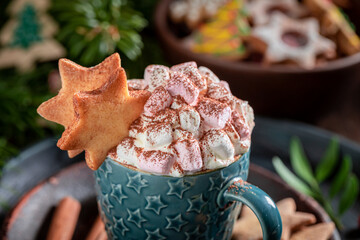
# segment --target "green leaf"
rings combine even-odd
[[[304,152],[304,150],[299,138],[294,136],[291,140],[290,145],[290,157],[291,165],[294,170],[295,173],[312,186],[316,187],[317,184],[310,164]]]
[[[340,200],[338,211],[341,216],[346,210],[350,208],[357,198],[359,191],[359,181],[357,178],[354,174],[351,174],[349,177],[347,182],[345,188],[344,192]]]
[[[337,162],[339,150],[339,146],[337,138],[332,138],[331,142],[329,144],[324,156],[319,164],[316,169],[316,178],[319,183],[324,181],[332,172]]]
[[[348,177],[350,173],[352,168],[352,164],[351,157],[348,155],[346,155],[343,159],[341,165],[341,166],[334,179],[332,182],[329,195],[332,199],[336,194],[338,194],[345,184]]]
[[[274,157],[272,161],[275,169],[279,176],[286,182],[291,186],[297,190],[309,196],[316,198],[317,194],[310,189],[310,187],[295,175],[285,166],[279,157]]]

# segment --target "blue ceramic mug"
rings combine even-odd
[[[95,172],[98,201],[101,214],[109,239],[173,239],[177,240],[184,239],[222,239],[226,240],[230,239],[234,222],[239,213],[242,203],[250,207],[258,217],[262,227],[264,239],[280,239],[282,230],[281,218],[274,202],[267,194],[257,187],[245,182],[248,176],[249,162],[249,151],[235,162],[224,168],[191,176],[179,177],[160,176],[130,169],[109,158],[107,158],[100,168]]]

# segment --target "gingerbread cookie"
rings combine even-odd
[[[227,0],[210,0],[206,1],[202,0],[178,0],[174,1],[170,4],[170,16],[173,21],[177,23],[181,22],[185,22],[187,26],[191,29],[195,28],[200,23],[204,20],[209,18],[213,16],[217,13],[218,8],[222,6]]]
[[[41,104],[38,108],[37,111],[43,118],[61,124],[66,128],[71,125],[75,117],[73,102],[73,95],[79,91],[89,91],[94,90],[102,86],[121,66],[121,62],[119,54],[115,53],[105,59],[102,63],[90,68],[83,67],[67,59],[59,59],[59,69],[62,87],[59,92],[58,95]],[[78,150],[72,150],[68,151],[69,157],[73,157],[83,151],[80,149]]]
[[[341,12],[339,8],[331,1],[327,0],[304,0],[306,5],[312,13],[312,14],[318,18],[321,23],[321,33],[326,36],[331,38],[337,41],[339,47],[342,52],[347,55],[351,55],[356,53],[360,51],[360,39],[352,28],[350,24]]]
[[[305,15],[306,9],[296,0],[279,0],[275,1],[267,0],[253,0],[246,4],[245,7],[252,21],[255,26],[267,24],[272,14],[277,11],[282,13],[292,18],[297,18]]]
[[[92,170],[96,170],[104,161],[109,151],[113,148],[125,137],[129,135],[129,127],[132,122],[139,117],[143,111],[145,103],[151,93],[145,90],[135,91],[128,91],[126,76],[124,69],[120,68],[111,75],[109,80],[100,88],[92,91],[82,91],[75,93],[73,98],[74,102],[75,118],[71,124],[63,133],[57,144],[60,149],[65,150],[84,149],[87,164]]]
[[[313,225],[312,224],[316,223],[316,218],[313,214],[304,212],[297,211],[295,201],[291,198],[285,198],[276,203],[282,220],[283,229],[281,238],[282,240],[309,239],[321,239],[326,240],[331,236],[334,230],[334,223],[331,222],[327,223],[321,223]],[[251,239],[262,239],[262,230],[259,221],[253,212],[248,207],[244,206],[243,207],[240,219],[235,222],[232,237],[233,240]]]
[[[16,67],[20,71],[25,72],[33,70],[36,62],[44,62],[57,59],[65,55],[66,51],[54,38],[58,28],[57,24],[54,21],[46,12],[52,2],[48,0],[12,0],[7,9],[11,16],[10,20],[4,25],[0,33],[0,41],[3,47],[0,50],[0,68]]]
[[[309,69],[314,68],[316,63],[316,57],[321,54],[327,58],[334,58],[336,53],[335,51],[336,47],[335,43],[319,34],[319,25],[317,20],[313,18],[309,18],[301,20],[292,19],[279,12],[275,12],[272,16],[269,23],[266,25],[255,27],[252,32],[250,42],[254,48],[264,53],[265,62],[270,63],[277,63],[289,60],[295,62],[300,66]]]

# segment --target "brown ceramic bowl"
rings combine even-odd
[[[299,67],[293,66],[278,65],[274,66],[264,66],[257,63],[239,62],[235,62],[205,55],[194,53],[185,47],[175,33],[176,30],[170,23],[168,15],[168,7],[171,0],[161,0],[158,5],[155,12],[155,27],[162,47],[170,63],[174,64],[187,61],[195,61],[200,65],[206,66],[213,70],[220,78],[229,82],[232,92],[241,99],[246,99],[253,107],[256,113],[276,117],[284,117],[311,120],[325,111],[340,98],[345,87],[356,78],[357,71],[360,65],[360,53],[347,57],[332,61],[311,70],[307,70]],[[352,1],[354,6],[350,15],[359,16],[360,12],[360,1]],[[360,30],[360,18],[352,18],[355,24]]]

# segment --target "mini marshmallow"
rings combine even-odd
[[[176,140],[183,139],[194,138],[194,137],[192,133],[179,128],[176,128],[173,133],[173,139]]]
[[[161,123],[165,123],[170,125],[174,128],[176,128],[180,126],[180,122],[179,117],[176,111],[172,109],[168,108],[166,108],[166,109],[160,112],[159,112],[154,116],[153,121],[156,122]]]
[[[197,131],[200,125],[200,121],[201,121],[199,113],[193,108],[189,106],[186,106],[179,109],[179,116],[181,128],[187,131],[194,133]]]
[[[229,104],[232,100],[233,99],[233,95],[225,88],[220,85],[221,84],[214,83],[210,83],[208,86],[207,97],[218,100],[218,101]]]
[[[242,140],[250,137],[250,130],[245,117],[242,113],[240,113],[237,111],[232,111],[232,117],[231,122],[234,127],[240,136]]]
[[[209,68],[202,66],[201,65],[198,69],[201,75],[208,80],[208,84],[212,82],[213,83],[219,83],[220,81],[220,80]]]
[[[145,70],[144,75],[144,79],[146,83],[149,87],[148,90],[152,92],[154,90],[158,87],[161,86],[165,86],[168,81],[169,81],[170,77],[170,75],[169,68],[165,66],[161,65],[149,65]]]
[[[203,78],[199,71],[195,62],[186,62],[188,63],[179,64],[172,67],[171,68],[170,70],[173,71],[180,73],[184,75],[198,87],[199,91],[203,91],[206,90],[207,87],[206,78]]]
[[[231,116],[231,109],[228,105],[212,99],[203,97],[199,102],[197,106],[197,109],[199,113],[204,120],[205,123],[211,127],[215,128],[219,128],[222,129]]]
[[[164,87],[160,86],[154,90],[152,94],[147,101],[144,106],[144,114],[148,116],[153,116],[158,112],[164,109],[169,107],[172,101],[172,98],[168,91],[164,88]]]
[[[136,149],[137,149],[134,143],[135,141],[135,139],[130,137],[126,137],[121,141],[117,147],[116,151],[117,155],[117,159],[123,163],[132,165],[137,164],[137,158]]]
[[[173,97],[173,101],[171,107],[171,108],[176,110],[177,109],[178,109],[184,106],[187,106],[187,104],[181,96],[177,95],[178,96]]]
[[[254,115],[253,108],[249,105],[247,101],[242,101],[241,108],[242,106],[242,111],[244,112],[246,120],[250,130],[250,132],[252,131],[255,125],[254,119]]]
[[[242,140],[240,136],[237,132],[233,125],[229,123],[228,122],[223,130],[225,131],[225,132],[229,137],[234,147],[235,152],[234,153],[235,155],[239,155],[244,153],[248,151],[249,147],[250,147],[249,142],[247,139]]]
[[[136,138],[137,138],[137,135],[141,132],[143,132],[143,130],[146,125],[148,121],[148,117],[147,117],[144,115],[143,115],[140,117],[132,123],[129,129],[129,137]]]
[[[184,140],[177,141],[174,145],[175,150],[177,151],[177,155],[178,155],[177,161],[183,170],[191,172],[198,171],[202,168],[203,164],[202,158],[201,155],[201,151],[197,140],[195,139],[182,139]]]
[[[187,67],[192,67],[197,68],[197,63],[193,61],[189,61],[191,62],[187,62],[175,65],[170,68],[170,71],[181,72],[182,70],[183,69]]]
[[[147,86],[147,84],[145,80],[141,79],[129,79],[127,80],[128,88],[131,90],[142,90],[146,88]]]
[[[159,124],[154,124],[149,126],[146,128],[143,141],[145,147],[157,147],[170,144],[172,141],[172,129],[171,125],[164,123],[157,123]]]
[[[232,103],[233,109],[234,109],[241,115],[242,115],[251,132],[254,126],[255,126],[254,119],[254,113],[252,107],[247,103],[249,102],[245,101],[239,99],[234,96],[233,99],[233,105]]]
[[[221,80],[219,83],[219,85],[223,87],[230,93],[231,93],[231,90],[228,82],[226,81]]]
[[[235,153],[233,145],[228,135],[222,130],[212,129],[204,134],[204,135],[200,142],[200,145],[205,166],[208,169],[213,169],[227,166],[229,163],[229,161],[233,161]]]
[[[157,150],[152,150],[150,151],[142,151],[139,157],[138,161],[138,165],[140,169],[146,171],[159,174],[168,174],[175,160],[175,156],[173,154]]]
[[[174,74],[166,86],[166,88],[172,96],[180,95],[189,105],[194,104],[197,100],[199,94],[199,90],[195,85],[194,83],[189,80],[186,76],[176,73],[178,74]]]

